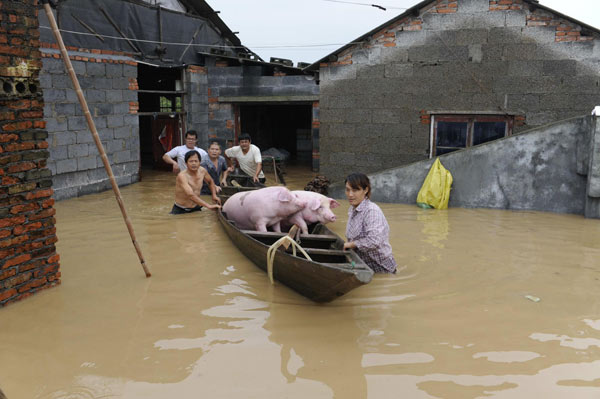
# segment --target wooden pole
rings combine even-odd
[[[50,6],[49,0],[42,0],[46,14],[61,52],[64,63],[75,89],[78,98],[94,140],[109,178],[119,206],[134,246],[146,276],[150,278],[151,274],[146,264],[140,248],[135,237],[134,231],[123,202],[118,185],[115,178],[104,148],[101,142],[85,98],[82,91],[77,77],[73,68]]]

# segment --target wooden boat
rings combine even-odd
[[[247,175],[235,174],[230,174],[227,179],[227,186],[221,186],[221,191],[218,196],[223,203],[230,197],[238,192],[255,190],[266,187],[263,183],[255,183],[251,177]],[[233,182],[237,182],[234,184]]]
[[[328,302],[354,289],[371,281],[373,272],[358,256],[354,251],[343,250],[343,240],[324,225],[320,224],[310,226],[310,234],[300,236],[300,245],[313,260],[307,260],[298,249],[296,257],[292,253],[292,248],[285,249],[281,246],[275,253],[273,264],[273,276],[276,280],[315,302]],[[263,270],[267,272],[267,253],[271,245],[287,233],[247,231],[239,229],[233,222],[228,220],[225,213],[218,211],[218,218],[226,233],[241,252]]]

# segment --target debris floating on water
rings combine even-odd
[[[534,302],[538,302],[542,299],[540,298],[535,296],[529,295],[525,295],[525,299],[526,298]]]

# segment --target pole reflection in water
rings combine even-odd
[[[412,205],[380,204],[391,227],[390,239],[399,268],[397,275],[377,275],[372,282],[326,305],[314,304],[278,283],[271,287],[266,274],[246,259],[231,243],[210,211],[178,216],[167,215],[173,202],[174,175],[150,172],[143,182],[121,189],[140,244],[154,273],[152,279],[141,278],[135,265],[138,261],[110,192],[57,202],[58,251],[61,255],[62,285],[0,310],[0,386],[9,398],[196,398],[200,397],[323,398],[532,398],[600,398],[600,297],[597,290],[600,276],[600,223],[577,216],[475,209],[424,210]],[[335,211],[339,221],[330,225],[339,235],[344,235],[348,205],[345,201]],[[297,190],[312,178],[309,171],[292,171],[286,180]],[[525,296],[541,298],[537,303]]]

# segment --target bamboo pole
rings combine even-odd
[[[50,6],[49,0],[42,0],[46,14],[57,42],[59,46],[66,69],[69,74],[85,116],[94,140],[111,183],[115,196],[123,217],[146,277],[150,277],[151,274],[146,264],[139,246],[136,239],[134,231],[123,202],[118,185],[115,178],[107,156],[98,134],[88,106],[73,68]]]

